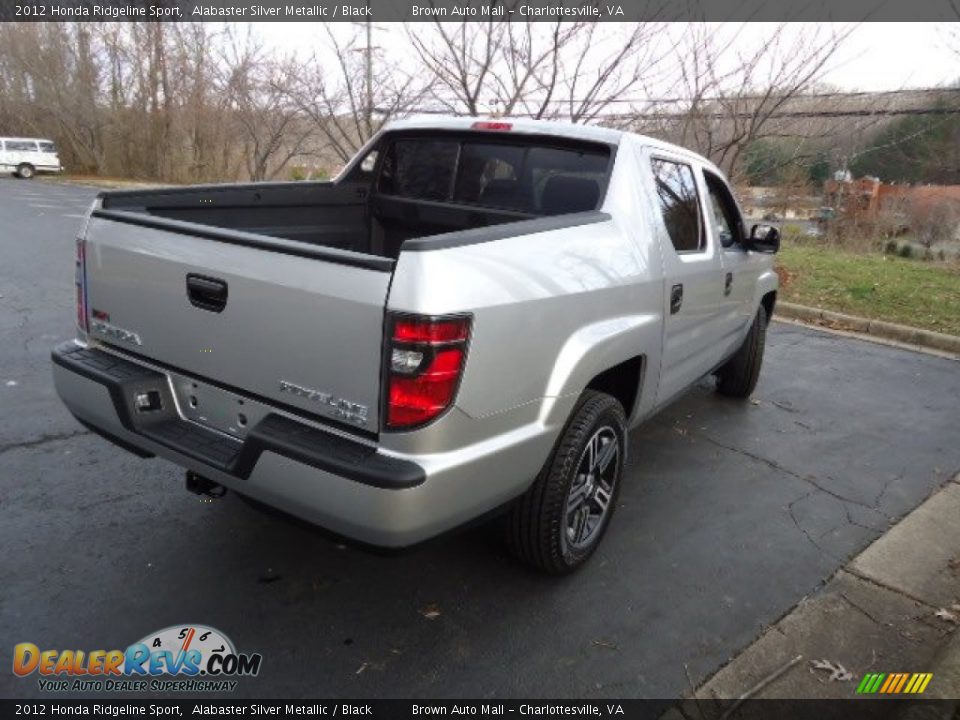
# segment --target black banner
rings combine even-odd
[[[754,0],[683,0],[676,2],[661,0],[34,0],[0,0],[0,20],[36,22],[89,21],[188,21],[233,22],[294,21],[351,22],[370,20],[376,22],[490,21],[499,19],[523,22],[589,21],[596,22],[653,21],[945,21],[955,18],[948,0],[915,0],[909,4],[882,0],[846,0],[840,3],[817,0],[801,3]]]
[[[0,718],[24,717],[57,718],[74,717],[157,718],[208,717],[357,719],[362,718],[522,718],[532,720],[550,718],[622,718],[626,720],[730,720],[762,719],[845,720],[900,718],[953,718],[957,702],[941,700],[856,699],[844,700],[607,700],[383,700],[213,700],[201,699],[124,700],[67,699],[26,701],[0,700]]]

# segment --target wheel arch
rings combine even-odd
[[[640,396],[646,360],[646,355],[640,354],[625,360],[599,373],[588,382],[585,389],[595,390],[610,395],[619,401],[627,418],[631,417]]]
[[[763,295],[761,299],[761,304],[764,308],[766,312],[768,322],[772,317],[775,307],[777,299],[777,290],[772,290]]]
[[[541,418],[549,424],[562,425],[575,400],[588,388],[608,393],[620,401],[629,422],[636,414],[641,405],[641,399],[649,396],[644,391],[658,366],[661,335],[659,316],[652,314],[619,317],[593,323],[578,330],[565,343],[553,365],[544,395],[544,412]]]

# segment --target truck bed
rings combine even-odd
[[[135,223],[139,217],[143,223],[159,229],[177,229],[175,224],[164,224],[164,220],[295,241],[320,247],[395,259],[405,240],[536,218],[530,213],[376,195],[370,198],[368,185],[354,183],[310,182],[200,186],[159,190],[110,192],[101,196],[101,216]]]

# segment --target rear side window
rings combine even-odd
[[[16,141],[6,140],[5,145],[7,151],[24,151],[37,152],[37,146],[35,142],[29,141]]]
[[[704,249],[705,244],[698,196],[692,168],[688,164],[654,158],[652,162],[652,166],[661,213],[673,246],[677,252],[694,252]]]
[[[53,142],[38,142],[39,146],[40,152],[47,153],[56,153],[56,148]]]
[[[536,215],[555,215],[596,209],[609,167],[609,149],[604,146],[558,147],[510,142],[495,142],[463,140],[400,139],[390,144],[386,152],[378,186],[379,193],[415,199],[451,202]]]

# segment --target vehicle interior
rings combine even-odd
[[[429,135],[390,133],[338,182],[268,183],[109,193],[103,197],[104,210],[129,212],[276,237],[396,259],[405,240],[537,218],[595,210],[601,202],[613,156],[611,146],[539,136],[487,136],[433,133]]]

